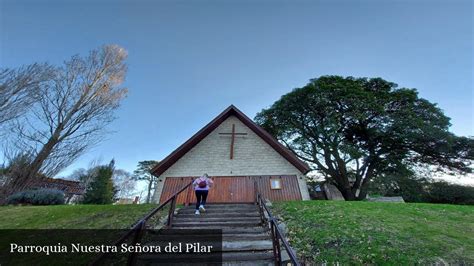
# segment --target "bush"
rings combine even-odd
[[[426,202],[426,194],[425,187],[430,183],[427,179],[415,176],[410,170],[403,168],[388,174],[379,176],[370,182],[368,190],[372,198],[374,194],[375,195],[379,195],[387,197],[400,196],[407,202]]]
[[[112,204],[115,192],[115,190],[112,178],[113,178],[114,166],[114,159],[107,165],[103,165],[98,167],[96,173],[88,187],[82,201],[83,204]]]
[[[440,203],[459,204],[474,205],[474,187],[468,186],[464,186],[455,184],[451,184],[443,181],[437,181],[429,184],[426,190],[426,197],[428,202],[433,203]]]
[[[474,205],[474,187],[454,184],[443,181],[435,181],[431,179],[417,178],[410,176],[390,176],[390,178],[374,180],[369,188],[369,192],[372,194],[379,194],[385,196],[402,196],[406,202],[444,203],[449,204],[459,204]]]
[[[392,195],[395,196],[401,196],[407,202],[428,202],[427,199],[426,187],[430,184],[428,180],[421,178],[417,179],[412,177],[401,177],[397,179],[397,184],[400,189],[399,195]]]
[[[27,190],[16,193],[12,195],[7,198],[7,204],[21,204],[42,205],[56,205],[65,204],[64,193],[58,190],[52,189],[35,189],[33,190]]]

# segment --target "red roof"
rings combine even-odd
[[[80,195],[84,194],[85,190],[82,184],[78,181],[74,181],[61,179],[51,178],[41,178],[43,179],[39,180],[32,185],[32,187],[40,188],[44,188],[55,189],[62,191],[67,194],[76,194]]]
[[[231,105],[184,143],[175,150],[152,169],[151,173],[156,176],[160,175],[164,172],[209,134],[215,129],[224,121],[229,117],[233,115],[260,137],[282,156],[299,170],[303,173],[307,173],[310,169],[307,164],[300,160],[296,155],[270,135],[270,134],[258,125],[233,105]]]

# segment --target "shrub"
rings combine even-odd
[[[376,195],[380,195],[388,197],[398,196],[402,196],[406,202],[426,202],[426,194],[425,187],[429,184],[429,180],[424,178],[415,176],[413,172],[407,169],[397,168],[393,172],[383,175],[377,177],[369,183],[368,191],[372,198],[374,194]]]
[[[426,192],[427,201],[433,203],[438,203],[461,204],[474,205],[474,187],[470,186],[464,186],[455,184],[451,184],[443,181],[437,181],[429,184]]]
[[[373,181],[369,190],[371,194],[380,194],[384,196],[402,196],[406,202],[446,203],[449,204],[459,204],[474,205],[474,187],[454,184],[443,181],[435,181],[431,179],[417,178],[410,176],[396,176],[386,180],[377,179]]]
[[[426,188],[429,184],[428,180],[421,178],[417,179],[410,177],[401,177],[397,179],[397,184],[399,188],[399,195],[403,197],[404,201],[409,202],[427,202],[427,197]],[[399,196],[395,194],[389,196]]]
[[[103,165],[98,167],[94,177],[89,185],[83,198],[82,203],[87,204],[109,204],[113,203],[114,193],[115,195],[115,190],[112,178],[113,178],[114,166],[114,159],[107,165]]]
[[[65,203],[64,193],[58,190],[52,189],[35,189],[33,190],[27,190],[16,193],[12,195],[7,198],[7,204],[22,204],[43,205],[56,205]]]

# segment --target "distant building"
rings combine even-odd
[[[126,204],[138,204],[139,202],[139,197],[137,196],[133,198],[120,198],[116,200],[115,204],[121,205]]]
[[[77,203],[81,199],[85,192],[85,187],[78,181],[67,180],[54,178],[42,178],[34,183],[30,188],[42,188],[55,189],[64,192],[65,202],[68,204]]]

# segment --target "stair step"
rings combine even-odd
[[[246,207],[253,206],[253,207],[257,206],[256,204],[252,203],[206,203],[205,205],[206,209],[207,207],[211,208],[218,207]],[[195,207],[195,203],[190,203],[190,205],[186,206],[184,206],[184,208],[191,207]]]
[[[182,242],[183,239],[191,239],[203,245],[213,245],[215,248],[208,254],[176,253],[178,254],[140,254],[137,258],[137,265],[174,265],[181,266],[194,264],[205,263],[212,257],[218,261],[222,258],[222,262],[218,265],[274,265],[275,261],[273,255],[273,243],[268,228],[264,228],[261,224],[259,209],[254,203],[240,203],[238,204],[206,204],[206,210],[199,215],[195,215],[195,206],[191,205],[180,208],[174,216],[172,229],[183,229],[181,230],[170,230],[169,234],[164,231],[160,234],[150,234],[145,236],[145,245],[159,245],[163,243],[176,242]],[[215,229],[220,231],[214,232],[205,230]],[[222,237],[222,242],[215,242]],[[222,249],[216,248],[222,244]],[[188,230],[198,230],[193,232]]]
[[[260,221],[258,220],[256,221],[236,221],[214,222],[201,222],[197,221],[189,222],[173,222],[173,228],[176,227],[198,227],[202,229],[209,229],[209,227],[219,227],[215,229],[234,227],[253,227],[260,226]]]
[[[270,266],[275,265],[275,262],[273,258],[271,259],[262,260],[244,261],[223,261],[222,265],[225,266]]]
[[[236,217],[240,218],[241,217],[260,217],[260,214],[257,212],[237,213],[229,213],[209,212],[203,212],[202,211],[200,215],[195,215],[193,211],[192,213],[180,213],[176,215],[175,216],[175,217],[188,218],[194,218],[198,217],[207,218],[207,217],[212,218],[226,217],[227,218]]]
[[[210,210],[215,209],[257,209],[257,206],[255,205],[237,205],[239,206],[233,205],[218,205],[220,206],[212,205],[206,205],[205,208]],[[186,206],[179,208],[182,209],[195,209],[195,208],[194,204],[193,206]]]
[[[253,234],[269,234],[269,229],[261,226],[249,227],[229,227],[225,228],[213,226],[203,228],[198,226],[194,227],[177,227],[173,226],[171,230],[157,230],[147,231],[147,235],[149,235],[152,237],[164,236],[171,237],[180,237],[204,236],[223,235],[242,234],[246,235]]]
[[[180,212],[174,215],[177,216],[185,216],[189,218],[192,217],[260,217],[258,212],[210,212],[202,213],[202,212],[198,215],[193,212],[189,212],[188,211],[184,212]]]
[[[223,265],[268,265],[267,263],[274,264],[273,255],[272,251],[249,251],[245,252],[227,252],[210,254],[205,257],[217,257],[222,256],[222,261]],[[197,262],[203,262],[202,255],[188,254],[162,254],[158,255],[154,254],[144,254],[138,256],[138,263],[147,261],[147,265],[157,265],[161,264],[172,265],[182,265],[184,261],[188,263]],[[173,264],[172,262],[177,259],[183,262]]]
[[[227,252],[222,254],[223,260],[224,261],[247,261],[260,260],[273,259],[273,252],[271,251],[254,251],[250,252]]]
[[[173,223],[190,222],[204,223],[213,222],[253,222],[258,224],[261,221],[259,217],[200,217],[200,216],[189,218],[188,217],[184,218],[180,216],[178,216],[174,218]]]
[[[214,247],[210,253],[214,252],[249,251],[260,251],[271,250],[273,247],[272,241],[267,238],[260,240],[256,239],[252,240],[242,239],[227,241],[220,241],[215,239],[207,240],[204,239],[199,241],[197,240],[201,246],[212,246]],[[152,240],[147,242],[145,245],[156,246],[164,246],[169,243],[173,243],[173,245],[177,245],[183,241],[182,237],[181,239],[175,240],[176,241],[163,239],[162,241],[156,241]],[[203,255],[201,254],[195,254],[198,255]]]
[[[271,250],[273,249],[273,245],[272,241],[267,239],[268,240],[245,240],[227,241],[223,241],[222,244],[223,250],[224,252],[235,251],[260,251]]]
[[[205,241],[208,239],[213,239],[220,238],[219,236],[222,236],[222,241],[227,241],[250,240],[267,240],[271,239],[268,233],[259,232],[259,233],[248,234],[244,233],[234,233],[220,234],[218,236],[209,234],[187,234],[179,235],[181,234],[167,235],[159,235],[161,234],[153,235],[148,235],[147,238],[150,241],[158,241],[162,240],[172,242],[176,240],[181,241],[187,238],[192,239],[198,242],[201,241]]]
[[[258,209],[254,207],[249,208],[245,207],[247,208],[216,208],[210,209],[212,208],[206,209],[203,213],[250,213],[258,213]],[[179,209],[178,213],[193,213],[194,215],[195,209],[193,208],[187,208],[185,209]]]
[[[226,227],[224,228],[220,226],[208,226],[203,229],[221,229],[223,234],[247,234],[264,233],[268,230],[260,226],[250,227],[243,227],[239,226],[235,227]],[[173,229],[192,229],[196,230],[198,229],[202,229],[204,228],[199,226],[191,227],[187,227],[189,226],[183,227],[173,225]]]
[[[240,209],[257,208],[257,205],[253,204],[206,204],[205,207],[207,209]],[[179,209],[195,209],[195,205],[193,204],[194,205],[184,206]]]
[[[157,261],[150,262],[146,261],[146,263],[140,263],[140,259],[136,264],[137,265],[145,265],[149,266],[156,265],[177,266],[192,265],[217,265],[217,263],[203,263],[203,259],[197,259],[196,261],[176,262],[165,261],[161,261],[157,262]],[[269,259],[267,260],[242,261],[223,261],[223,262],[218,264],[218,265],[229,266],[270,266],[275,265],[275,263],[273,259]],[[160,258],[156,258],[157,260],[161,260]]]
[[[222,240],[225,241],[244,240],[267,240],[271,239],[270,235],[268,233],[264,233],[246,234],[237,234],[231,233],[229,234],[223,234],[222,236]]]

